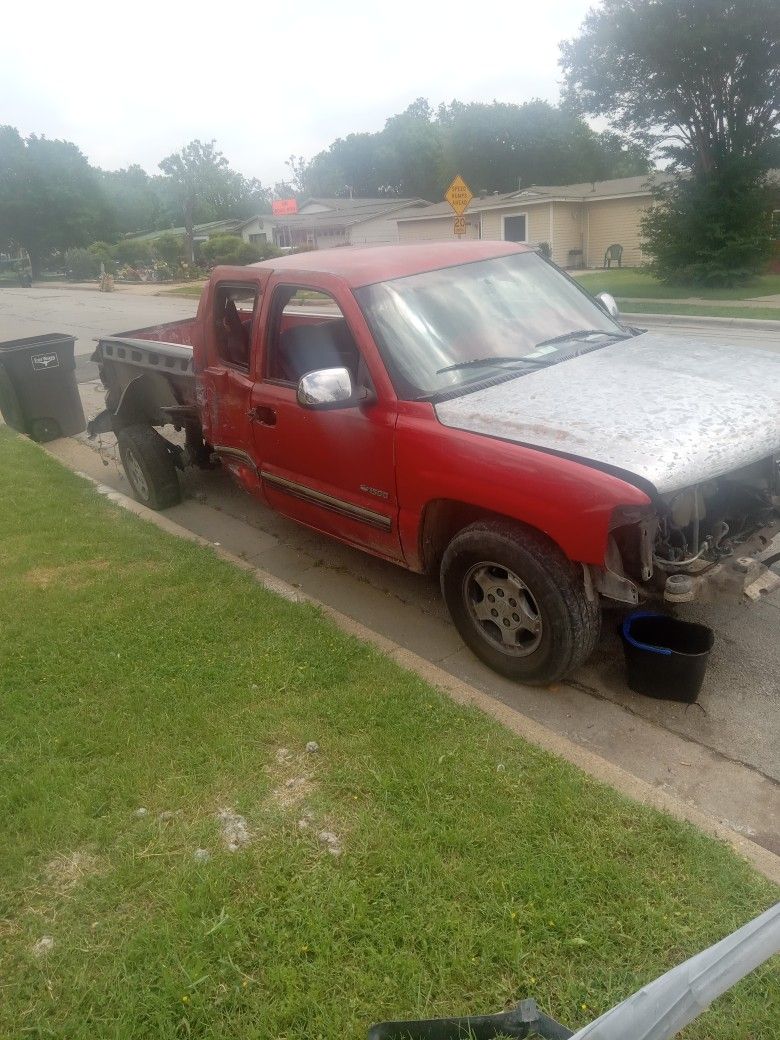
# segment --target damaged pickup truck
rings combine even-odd
[[[777,578],[762,562],[780,528],[780,353],[759,347],[732,346],[627,328],[608,297],[598,301],[531,249],[510,243],[466,242],[317,251],[213,272],[193,320],[102,338],[95,353],[107,394],[107,410],[90,423],[91,434],[115,431],[125,471],[138,499],[159,510],[179,501],[178,469],[221,463],[250,494],[297,521],[412,570],[437,573],[454,623],[470,648],[497,672],[530,683],[550,683],[585,661],[598,640],[602,600],[633,605],[655,595],[676,602],[747,594],[754,599]],[[173,441],[157,432],[167,426],[181,433]]]

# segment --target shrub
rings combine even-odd
[[[168,267],[170,271],[174,271],[180,267],[184,259],[184,243],[182,238],[170,232],[165,232],[153,241],[154,251],[159,261],[161,261]]]
[[[114,257],[119,264],[135,266],[150,263],[152,259],[152,246],[149,241],[136,239],[125,239],[116,244],[113,250]]]
[[[676,179],[672,184],[656,190],[654,204],[642,219],[643,248],[651,259],[650,268],[659,280],[668,284],[717,287],[733,285],[747,281],[765,269],[769,253],[769,206],[764,175],[749,161],[731,158],[715,173]]]
[[[244,265],[262,260],[262,252],[259,246],[253,243],[248,243],[239,237],[232,235],[214,235],[201,246],[201,253],[206,262],[211,266],[226,264]]]
[[[550,260],[552,256],[552,251],[550,243],[545,241],[538,244],[538,251],[543,258]]]
[[[116,266],[114,256],[113,247],[107,243],[102,241],[98,241],[91,244],[88,248],[89,252],[96,257],[98,264],[98,274],[100,269],[99,264],[103,263],[106,274],[114,274]]]
[[[69,280],[77,281],[90,280],[98,276],[100,268],[100,259],[96,254],[85,248],[74,247],[67,250],[64,256],[64,265],[66,276]]]
[[[276,244],[266,242],[266,243],[253,244],[259,255],[258,260],[265,260],[283,255],[282,250],[275,245]]]

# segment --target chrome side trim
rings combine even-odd
[[[214,445],[212,449],[215,454],[222,455],[246,465],[257,472],[255,463],[249,454],[240,449],[235,448],[230,446]]]
[[[392,519],[384,515],[352,504],[317,491],[266,471],[261,471],[260,475],[263,481],[275,488],[293,496],[317,505],[384,531],[389,532],[392,528]]]

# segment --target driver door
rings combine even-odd
[[[227,277],[216,282],[203,320],[205,339],[205,366],[200,374],[204,436],[230,473],[252,493],[260,494],[261,490],[251,453],[250,399],[254,380],[250,373],[252,351],[257,338],[263,291],[270,272],[252,271],[251,275],[242,272],[242,278]]]
[[[278,511],[313,528],[392,560],[403,560],[398,531],[394,459],[394,435],[397,413],[395,398],[371,373],[366,359],[366,340],[371,347],[370,334],[350,293],[342,308],[334,295],[321,292],[313,285],[277,283],[273,288],[266,326],[263,365],[251,394],[253,443],[265,499]],[[371,396],[362,405],[323,411],[302,407],[297,398],[297,381],[310,370],[347,367],[355,385],[363,385]]]

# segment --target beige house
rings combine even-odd
[[[650,175],[558,186],[535,186],[504,194],[481,194],[473,199],[466,212],[466,238],[524,242],[534,246],[548,242],[554,262],[563,267],[602,267],[607,248],[615,243],[623,247],[622,262],[624,266],[635,266],[644,261],[640,245],[640,217],[650,203],[652,186],[670,180],[668,175],[658,172]],[[396,215],[399,242],[454,240],[454,215],[447,202]]]
[[[398,216],[429,205],[423,199],[379,198],[310,198],[301,204],[297,214],[286,216],[258,215],[245,222],[239,230],[245,241],[259,244],[269,242],[283,249],[304,246],[320,249],[334,246],[383,244],[398,242],[398,227],[396,221]]]

